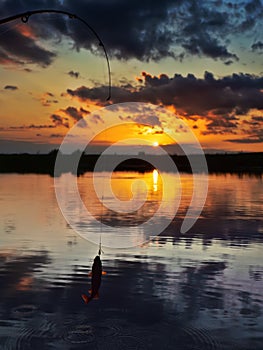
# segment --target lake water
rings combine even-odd
[[[160,236],[147,243],[128,249],[118,249],[103,247],[102,262],[107,275],[103,276],[99,300],[94,300],[86,306],[80,295],[88,291],[90,284],[89,272],[99,247],[79,236],[66,222],[58,206],[54,190],[54,179],[46,175],[34,175],[0,174],[0,232],[1,236],[0,257],[0,349],[170,349],[189,350],[224,349],[262,350],[263,336],[263,182],[261,177],[229,175],[209,175],[209,190],[205,206],[200,218],[188,233],[180,234],[180,226],[191,200],[192,182],[191,175],[181,174],[182,196],[176,217]],[[114,173],[112,180],[113,192],[123,201],[131,198],[130,185],[135,180],[144,180],[149,190],[146,204],[134,213],[127,215],[114,213],[102,207],[91,188],[91,174],[87,173],[78,179],[81,197],[96,218],[119,227],[128,227],[138,235],[137,226],[158,208],[162,186],[151,173]],[[98,226],[82,217],[82,228],[88,234],[99,233]],[[178,191],[175,185],[171,185],[170,207],[174,205]],[[105,191],[104,204],[110,206],[111,196]],[[141,193],[142,182],[137,182],[134,193]],[[166,180],[176,184],[173,174],[166,174]],[[61,177],[61,181],[70,181],[72,175],[66,174]],[[75,209],[75,215],[79,220],[81,215]],[[100,174],[102,183],[106,174]]]

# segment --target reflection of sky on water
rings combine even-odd
[[[80,295],[89,288],[88,274],[98,247],[79,237],[65,222],[57,206],[53,190],[53,180],[47,176],[27,175],[1,175],[0,203],[1,207],[0,289],[0,344],[3,349],[27,349],[34,348],[80,349],[84,347],[94,349],[174,349],[175,343],[179,349],[262,349],[263,306],[262,229],[262,180],[255,178],[228,176],[211,176],[209,195],[202,217],[189,234],[178,236],[176,221],[166,230],[165,234],[140,247],[127,250],[116,250],[104,248],[102,259],[107,275],[103,277],[99,300],[85,306]],[[183,180],[182,190],[184,195],[178,217],[184,213],[189,187],[184,188],[184,183],[192,183],[187,175]],[[222,193],[224,188],[227,194]]]
[[[44,344],[57,344],[58,348],[71,349],[72,344],[91,341],[103,348],[102,341],[110,341],[113,347],[125,337],[134,337],[133,342],[145,345],[146,337],[152,349],[158,348],[157,344],[167,343],[167,348],[172,348],[173,342],[177,342],[181,349],[194,349],[193,345],[202,349],[261,349],[259,342],[262,338],[262,283],[263,270],[256,256],[251,256],[244,247],[235,248],[223,246],[220,241],[214,240],[213,245],[205,248],[200,239],[194,239],[192,246],[192,254],[186,253],[187,241],[183,238],[175,242],[170,238],[163,237],[144,247],[123,252],[109,250],[103,256],[103,264],[107,274],[103,279],[99,300],[86,306],[79,295],[88,289],[88,279],[87,275],[97,248],[85,242],[85,248],[82,239],[77,238],[74,246],[61,239],[61,252],[54,248],[53,252],[26,250],[22,252],[6,251],[1,253],[1,305],[0,338],[2,344],[35,343],[43,338]],[[106,338],[96,337],[96,332],[118,332]],[[27,278],[31,278],[27,288],[21,288],[21,282]],[[257,243],[251,250],[262,249],[262,243]],[[16,329],[17,334],[11,333],[10,328]],[[82,329],[89,326],[89,332]]]

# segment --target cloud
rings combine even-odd
[[[74,107],[70,106],[69,105],[66,109],[62,109],[60,110],[66,114],[66,115],[70,116],[73,120],[77,122],[78,121],[84,118],[83,117],[83,116],[81,111]]]
[[[97,102],[100,105],[105,105],[106,103],[106,99],[108,95],[108,86],[97,86],[93,88],[89,88],[85,86],[82,86],[74,90],[70,89],[67,89],[67,94],[73,97],[77,97],[80,101],[85,101],[89,100]],[[118,96],[118,97],[121,101],[126,102],[132,101],[132,97],[130,89],[125,88],[118,86],[112,86],[111,90],[112,94],[112,96]]]
[[[29,125],[12,126],[6,129],[6,130],[10,129],[14,130],[18,130],[35,129],[48,129],[53,128],[56,126],[52,124],[41,124],[37,125],[35,124],[31,124]]]
[[[72,118],[75,123],[78,122],[79,122],[78,126],[81,127],[86,127],[87,125],[86,120],[82,118],[84,118],[84,114],[87,114],[85,110],[82,108],[78,109],[72,106],[69,106],[65,109],[61,109],[61,111],[71,118]]]
[[[165,57],[172,57],[182,60],[188,55],[207,57],[223,60],[228,62],[238,60],[237,54],[229,49],[234,33],[255,29],[257,20],[259,33],[262,9],[261,1],[244,1],[246,12],[239,6],[229,6],[229,0],[221,1],[211,4],[211,1],[198,1],[187,0],[174,2],[170,0],[149,3],[148,1],[138,0],[131,2],[124,2],[120,0],[101,2],[91,1],[87,2],[79,1],[74,2],[75,11],[81,13],[94,13],[94,22],[91,17],[91,24],[100,30],[111,56],[123,59],[136,58],[143,61],[153,60],[157,61]],[[71,35],[77,47],[91,48],[91,42],[76,28]],[[70,0],[65,0],[64,4],[70,9]]]
[[[263,122],[263,116],[252,116],[252,120],[258,122],[256,123],[260,122]]]
[[[78,78],[79,78],[80,73],[79,72],[75,72],[71,70],[71,72],[70,70],[67,74],[72,77],[77,79]]]
[[[70,127],[68,122],[67,119],[64,118],[59,115],[55,114],[52,114],[50,117],[50,118],[52,122],[55,126],[63,126],[67,128],[69,128]]]
[[[151,114],[147,113],[148,114],[138,116],[138,117],[133,118],[133,121],[143,124],[148,125],[153,125],[159,127],[161,127],[162,124],[161,123],[158,116],[156,115]],[[155,131],[155,134],[160,133],[157,131]]]
[[[5,65],[21,65],[25,63],[19,59],[12,56],[1,48],[1,44],[0,47],[0,64]]]
[[[119,86],[112,86],[112,102],[116,103],[134,101],[144,101],[154,103],[158,103],[168,106],[174,106],[182,115],[207,115],[208,111],[213,111],[213,114],[229,114],[235,112],[246,114],[249,109],[263,109],[262,88],[263,90],[263,76],[258,76],[250,74],[234,74],[220,78],[216,78],[212,73],[206,71],[203,78],[198,78],[191,74],[184,76],[180,74],[176,74],[172,77],[162,74],[158,77],[142,71],[143,85],[126,88]],[[99,104],[104,104],[104,94],[107,88],[106,86],[102,86],[91,88],[82,86],[74,90],[68,89],[67,92],[70,96],[76,97],[81,101],[93,100]]]
[[[188,55],[195,55],[224,60],[238,60],[237,55],[229,51],[228,47],[233,28],[237,29],[251,14],[246,13],[241,16],[242,12],[239,8],[231,8],[231,15],[226,1],[222,1],[220,6],[211,6],[210,1],[195,2],[190,0],[180,1],[166,0],[161,2],[152,2],[137,0],[130,2],[125,2],[118,0],[105,2],[99,2],[91,1],[87,2],[79,1],[74,2],[75,12],[82,13],[94,13],[94,20],[90,18],[90,23],[99,30],[108,49],[111,57],[115,57],[119,59],[126,59],[136,58],[142,61],[157,60],[167,57],[182,59]],[[71,28],[70,36],[74,41],[77,48],[84,47],[90,50],[95,42],[91,37],[85,37],[78,27]],[[65,0],[64,5],[68,7],[72,6],[69,0]]]
[[[103,119],[97,114],[93,114],[92,113],[91,118],[89,118],[90,121],[95,124],[102,123],[104,123]]]
[[[225,141],[233,143],[248,144],[263,143],[263,138],[253,138],[249,137],[249,138],[230,139],[226,140]]]
[[[131,102],[148,102],[165,106],[173,106],[177,113],[187,118],[195,120],[202,118],[207,121],[207,128],[206,133],[222,133],[226,131],[233,132],[234,129],[239,127],[239,119],[248,114],[250,110],[263,111],[263,98],[262,94],[263,86],[263,76],[240,73],[218,78],[206,71],[203,78],[198,78],[191,74],[184,76],[180,74],[175,74],[172,78],[163,73],[158,77],[142,71],[141,84],[127,87],[117,86],[112,86],[112,103]],[[100,105],[104,105],[104,101],[106,86],[99,86],[91,88],[82,86],[74,90],[67,89],[67,93],[71,96],[78,98],[81,102],[91,100]]]
[[[229,133],[235,133],[235,130],[234,132],[232,131],[238,127],[238,119],[234,117],[233,118],[224,116],[226,117],[220,117],[220,116],[217,118],[209,118],[212,120],[208,122],[206,126],[206,131],[203,131],[202,134],[205,135],[212,133],[213,134],[223,134],[227,131]],[[233,121],[231,120],[232,118],[233,120]]]
[[[263,42],[259,41],[258,41],[251,46],[252,51],[263,51]]]
[[[6,90],[10,90],[13,91],[18,90],[18,87],[13,85],[7,85],[3,88]]]
[[[37,64],[43,67],[49,66],[53,61],[56,56],[56,54],[40,46],[35,39],[25,35],[17,29],[6,31],[4,36],[1,36],[0,47],[0,52],[2,57],[0,61],[3,64],[22,64],[30,63]]]
[[[84,114],[90,114],[90,111],[86,110],[82,107],[80,107],[80,112]]]
[[[181,42],[183,47],[188,54],[192,55],[205,56],[213,59],[217,59],[226,60],[225,63],[227,65],[234,60],[238,61],[239,59],[237,55],[228,51],[225,44],[220,42],[219,38],[212,35],[206,31],[202,33],[198,32],[194,34],[194,33],[189,37],[184,38]]]
[[[234,61],[230,59],[230,60],[225,61],[224,63],[227,67],[228,66],[234,63]]]
[[[65,135],[58,133],[53,133],[52,135],[51,133],[49,137],[52,138],[61,138],[65,136]]]
[[[85,118],[84,120],[85,115],[91,114],[90,113],[90,112],[81,107],[82,108],[77,109],[76,107],[72,106],[68,106],[67,108],[58,110],[58,113],[62,113],[67,117],[64,117],[58,114],[55,114],[51,115],[51,119],[53,123],[57,126],[62,125],[68,128],[70,127],[69,119],[70,120],[71,120],[75,123],[73,124],[78,123],[79,128],[80,127],[87,127],[87,122]]]
[[[65,136],[65,134],[59,133],[53,133],[48,136],[51,138],[64,138]],[[67,138],[73,138],[76,136],[74,135],[69,134],[68,133]]]
[[[51,106],[53,104],[57,104],[59,101],[56,99],[54,94],[50,92],[45,92],[39,99],[41,102],[42,106],[47,107]]]
[[[259,1],[261,0],[252,0],[248,2],[245,6],[245,8],[246,12],[252,14],[252,15],[258,11],[262,6],[261,2]]]
[[[78,0],[74,1],[64,0],[62,4],[60,0],[38,0],[38,8],[61,8],[77,14],[87,19],[89,24],[98,31],[106,46],[110,56],[124,60],[136,58],[141,61],[158,60],[169,56],[182,61],[189,55],[207,57],[229,63],[239,59],[234,49],[234,35],[241,32],[255,36],[261,34],[263,6],[261,0],[244,0],[242,6],[226,0],[212,2],[208,0],[201,1],[185,0],[167,0],[150,2],[145,0],[124,1],[120,0],[98,1],[92,0],[88,1]],[[57,15],[54,21],[47,20],[50,16],[44,15],[30,18],[30,22],[35,37],[58,42],[64,38],[70,38],[76,51],[84,48],[98,53],[98,41],[80,22]],[[45,66],[49,65],[55,57],[53,53],[43,48],[30,36],[23,35],[17,31],[12,31],[18,38],[18,45],[22,40],[26,45],[24,55],[20,44],[16,50],[14,37],[9,38],[10,45],[3,48],[11,55],[7,55],[22,61],[30,59]],[[12,0],[6,0],[1,3],[1,16],[13,14],[14,12],[25,11],[23,2]],[[35,3],[31,0],[27,4],[27,10],[35,8]],[[73,77],[77,78],[79,73],[72,71],[67,73]],[[102,49],[99,54],[103,54]]]

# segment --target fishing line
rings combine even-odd
[[[104,201],[105,183],[104,178],[106,178],[105,174],[105,170],[104,169],[100,169],[102,170],[102,189],[101,202],[101,208],[100,225],[100,248],[99,252],[101,255],[101,252],[104,253],[101,249],[101,242],[102,230],[103,224],[102,220],[103,214],[104,205]],[[106,127],[105,134],[105,142],[107,142],[107,136],[108,130]]]
[[[97,254],[102,255],[100,254],[104,252],[102,250],[101,247],[101,243],[102,227],[102,214],[104,206],[103,204],[104,196],[102,193],[101,205],[101,209],[100,222],[100,236],[99,249],[99,253]]]

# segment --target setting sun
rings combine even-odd
[[[154,143],[153,141],[153,146],[156,147],[160,146],[159,145],[159,144],[156,140]]]

